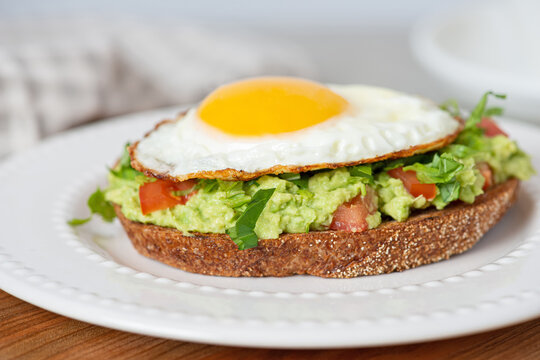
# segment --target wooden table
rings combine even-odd
[[[356,358],[381,360],[386,359],[521,359],[540,359],[540,318],[519,325],[475,335],[440,341],[400,346],[354,349],[325,350],[315,351],[251,349],[200,344],[162,339],[128,333],[89,324],[57,315],[24,302],[0,290],[0,359],[36,358],[59,359],[89,358],[104,359],[132,359],[136,358],[153,359],[285,359],[339,359]]]

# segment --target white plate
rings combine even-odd
[[[96,219],[75,231],[65,224],[68,219],[87,215],[85,204],[88,195],[105,182],[106,164],[111,164],[120,153],[124,142],[137,138],[163,116],[175,114],[171,109],[132,116],[70,132],[52,139],[0,165],[0,215],[2,230],[0,241],[0,285],[2,289],[24,300],[57,313],[91,323],[142,334],[192,341],[231,345],[290,348],[319,348],[394,344],[443,338],[486,330],[526,320],[540,315],[540,188],[537,177],[523,184],[518,201],[501,222],[470,251],[442,262],[399,273],[351,279],[323,279],[306,276],[283,278],[222,278],[185,273],[142,257],[134,251],[118,223],[108,224]],[[504,126],[530,154],[540,154],[540,129],[513,121]],[[535,157],[535,167],[540,170],[540,161]]]
[[[540,98],[540,43],[540,23],[536,20],[540,10],[540,3],[536,0],[498,0],[466,1],[436,14],[432,14],[416,24],[411,34],[411,44],[414,55],[422,66],[443,83],[441,90],[445,96],[456,98],[461,105],[472,108],[486,89],[509,94],[508,99],[503,104],[509,116],[514,116],[532,121],[539,122]]]

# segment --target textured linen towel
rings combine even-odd
[[[0,24],[0,156],[29,146],[45,136],[88,121],[118,114],[163,106],[197,101],[215,86],[237,78],[265,74],[295,75],[314,77],[314,67],[296,47],[267,40],[239,35],[226,35],[183,25],[152,24],[132,21],[108,22],[84,19],[39,22],[29,21]]]

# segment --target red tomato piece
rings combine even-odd
[[[411,185],[410,193],[415,197],[422,195],[427,199],[425,200],[432,200],[436,197],[437,193],[437,189],[435,184],[426,184],[419,183],[415,184]]]
[[[477,126],[485,130],[485,132],[484,133],[486,137],[493,137],[499,135],[504,135],[504,136],[508,137],[507,133],[506,133],[501,129],[498,126],[493,120],[492,118],[488,117],[483,117],[481,121]]]
[[[374,190],[368,186],[366,188],[366,194],[363,198],[361,193],[349,201],[342,204],[337,208],[333,215],[333,219],[330,225],[330,230],[337,230],[353,232],[360,232],[368,229],[368,224],[366,220],[366,216],[373,214],[377,209],[376,199]]]
[[[489,165],[485,162],[481,162],[476,165],[477,168],[485,179],[485,182],[483,186],[482,190],[485,191],[490,187],[493,185],[493,173]]]
[[[182,196],[176,196],[171,193],[174,191],[183,191],[193,188],[196,183],[196,180],[189,180],[178,183],[157,179],[156,181],[143,184],[139,189],[139,194],[141,209],[143,215],[159,210],[170,208],[179,204],[184,204],[188,201],[190,197],[194,195],[197,191],[193,191],[186,195]]]
[[[173,191],[183,191],[188,190],[192,188],[196,185],[198,181],[194,179],[189,179],[191,180],[187,180],[180,182],[168,182],[173,189]]]
[[[402,167],[389,170],[388,173],[392,178],[400,179],[403,183],[406,189],[412,196],[416,197],[422,195],[428,200],[432,200],[436,197],[437,193],[437,189],[435,184],[426,184],[422,183],[417,179],[416,172],[412,170],[407,171],[403,171]]]

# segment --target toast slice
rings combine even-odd
[[[491,228],[498,222],[515,201],[519,185],[519,180],[511,179],[492,188],[477,198],[473,204],[457,202],[442,210],[429,209],[418,212],[404,222],[388,221],[373,229],[356,233],[341,231],[317,231],[306,233],[282,234],[278,239],[261,239],[257,247],[240,251],[226,234],[203,234],[197,233],[187,236],[175,229],[131,221],[124,217],[119,206],[115,205],[117,215],[137,251],[147,257],[189,272],[211,275],[237,277],[288,276],[298,274],[306,274],[329,278],[347,278],[400,271],[439,261],[468,250]]]

